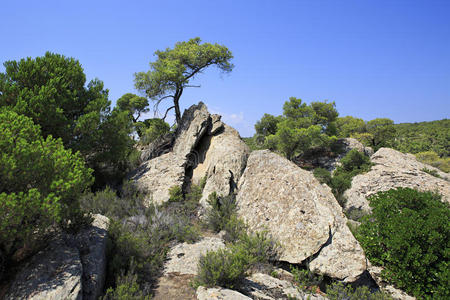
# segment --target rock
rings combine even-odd
[[[167,134],[158,138],[147,146],[142,147],[142,149],[137,149],[141,151],[141,155],[140,158],[142,162],[143,162],[170,152],[172,149],[173,144],[175,139],[175,135],[172,133],[167,133]]]
[[[443,196],[441,200],[450,204],[450,176],[428,165],[418,162],[413,154],[405,154],[389,148],[381,148],[371,156],[371,161],[375,164],[369,172],[355,176],[352,181],[352,186],[344,194],[347,200],[345,207],[346,210],[359,209],[370,211],[369,201],[365,198],[380,191],[385,191],[399,187],[406,187],[416,189],[423,191],[437,191]],[[442,178],[435,177],[423,171],[424,168],[436,171]]]
[[[174,154],[183,158],[187,158],[190,153],[194,150],[200,140],[210,127],[211,121],[210,115],[205,104],[201,102],[197,105],[193,105],[188,109],[184,112],[180,123],[177,130],[177,133],[173,149]]]
[[[328,299],[321,295],[315,294],[307,294],[301,291],[291,283],[285,280],[282,280],[263,273],[255,273],[245,279],[240,291],[253,299],[262,299],[266,300],[283,299],[304,299],[317,300]]]
[[[183,243],[177,245],[171,249],[168,255],[168,260],[165,265],[164,274],[176,273],[179,274],[186,274],[197,275],[197,268],[200,257],[208,251],[213,251],[226,247],[222,239],[214,237],[206,237],[194,244]]]
[[[4,299],[31,299],[38,300],[77,299],[82,299],[82,278],[83,270],[79,253],[77,248],[68,246],[61,237],[52,241],[48,247],[34,255],[30,261],[19,271],[13,282],[9,291]]]
[[[81,261],[83,268],[83,275],[82,279],[83,295],[83,300],[95,300],[102,294],[106,276],[106,262],[107,231],[109,226],[109,218],[102,215],[96,214],[94,216],[94,220],[91,226],[79,233],[76,237],[77,244],[81,257]]]
[[[391,298],[402,300],[415,300],[416,298],[409,295],[384,281],[381,277],[381,273],[383,269],[380,267],[369,265],[368,271],[373,279],[382,291],[383,291],[393,297]]]
[[[131,178],[135,183],[139,190],[146,194],[145,203],[143,204],[149,206],[151,202],[159,205],[169,200],[169,189],[174,186],[182,186],[184,182],[185,166],[186,160],[170,152],[145,162],[140,165],[134,172]]]
[[[195,149],[202,138],[207,132],[211,124],[211,119],[206,107],[201,101],[198,105],[194,105],[184,112],[182,119],[177,131],[175,140],[172,151],[158,156],[150,160],[144,162],[133,172],[128,176],[135,182],[138,189],[147,194],[146,200],[144,204],[148,205],[151,203],[161,204],[169,200],[169,189],[174,186],[184,187],[186,176],[186,170],[198,164],[199,159],[197,151]]]
[[[346,219],[339,205],[328,187],[322,186],[311,173],[298,167],[293,163],[282,157],[267,150],[253,151],[249,157],[246,168],[238,184],[237,205],[238,214],[249,224],[251,231],[267,229],[272,236],[281,243],[282,249],[280,260],[296,264],[302,263],[309,258],[311,269],[329,276],[347,281],[353,281],[366,270],[366,261],[363,250],[355,239],[346,225]]]
[[[207,199],[210,193],[215,192],[222,197],[230,194],[236,189],[237,181],[241,176],[244,170],[250,150],[240,137],[238,132],[234,129],[222,123],[223,130],[219,134],[211,136],[209,140],[206,141],[207,145],[207,150],[203,160],[197,165],[193,172],[192,182],[197,183],[204,177],[206,177],[206,183],[203,191],[203,195],[200,201],[203,207],[207,207]]]
[[[214,135],[218,134],[222,129],[223,131],[224,124],[221,120],[221,116],[217,114],[213,114],[212,116],[211,114],[211,120],[212,124],[208,134],[210,135]]]
[[[199,300],[250,300],[252,299],[236,291],[228,289],[222,288],[207,288],[200,286],[198,288],[196,292],[197,298]]]

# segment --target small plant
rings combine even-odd
[[[331,183],[331,173],[327,170],[323,168],[315,168],[313,172],[314,176],[319,180],[319,182],[323,184],[324,183],[328,185],[332,184]]]
[[[341,282],[335,282],[327,287],[327,298],[331,300],[391,300],[392,298],[387,294],[383,292],[379,291],[372,292],[365,286],[354,288],[350,286],[346,286]]]
[[[263,231],[259,232],[242,234],[240,238],[234,247],[241,247],[247,253],[251,256],[250,264],[261,263],[266,263],[275,260],[278,256],[279,249],[279,245],[270,237],[267,231]]]
[[[180,186],[174,186],[169,189],[169,202],[181,202],[184,200],[183,193],[183,192]]]
[[[220,249],[216,251],[208,251],[205,255],[200,258],[198,268],[198,274],[195,280],[195,286],[207,286],[205,287],[219,286],[229,288],[235,288],[245,276],[251,261],[251,257],[245,250],[243,247],[234,247],[230,249]]]
[[[208,199],[208,203],[210,207],[207,212],[206,219],[206,223],[209,228],[217,232],[223,230],[225,226],[232,216],[235,214],[236,210],[235,196],[231,195],[223,197],[219,197],[215,192],[209,195]]]
[[[235,242],[241,238],[247,231],[247,227],[248,227],[245,223],[241,218],[238,218],[236,214],[233,214],[230,218],[226,223],[223,229],[225,230],[224,240],[227,242]]]
[[[114,288],[111,287],[107,289],[105,296],[101,297],[101,300],[151,300],[151,295],[145,295],[140,286],[138,282],[138,276],[130,271],[128,274],[119,276],[116,281],[116,287]]]
[[[436,170],[428,169],[429,168],[424,168],[420,170],[431,175],[438,178],[442,178],[441,177]]]
[[[294,281],[300,290],[304,291],[311,290],[315,290],[315,287],[317,287],[322,283],[323,279],[323,275],[319,275],[312,272],[306,268],[307,269],[300,269],[295,267],[291,267],[291,273],[292,273],[294,277]]]

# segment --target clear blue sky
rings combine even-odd
[[[340,116],[353,115],[368,120],[378,117],[389,117],[397,123],[450,118],[450,1],[412,0],[367,1],[355,0],[266,1],[262,0],[204,1],[18,1],[2,1],[0,19],[0,61],[40,56],[49,51],[77,58],[83,66],[89,80],[96,77],[104,81],[113,103],[125,92],[134,92],[133,76],[135,72],[148,70],[148,63],[154,59],[153,51],[172,47],[176,42],[198,36],[207,42],[215,42],[225,45],[233,52],[235,68],[229,75],[222,75],[213,69],[197,77],[202,88],[186,91],[182,98],[183,109],[202,99],[212,111],[223,114],[225,121],[239,130],[243,137],[253,134],[253,124],[265,113],[280,114],[284,103],[291,95],[307,101],[335,100]]]

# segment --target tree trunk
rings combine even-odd
[[[174,98],[174,103],[175,111],[176,121],[177,125],[180,125],[181,121],[181,114],[179,106],[179,98]]]

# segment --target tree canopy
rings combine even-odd
[[[86,77],[79,61],[62,55],[47,52],[43,57],[21,59],[20,61],[8,61],[4,63],[5,72],[0,74],[0,107],[4,107],[31,118],[35,124],[39,125],[44,138],[50,135],[62,139],[64,146],[80,152],[92,168],[99,174],[106,166],[116,168],[124,161],[131,147],[132,141],[128,135],[131,131],[129,121],[128,112],[112,112],[108,98],[108,90],[104,89],[103,82],[97,79],[92,80],[86,86]]]
[[[139,117],[140,119],[141,114],[149,111],[148,106],[149,105],[148,101],[145,97],[141,97],[131,93],[127,93],[118,99],[116,104],[119,109],[123,111],[128,111],[134,123],[138,122]]]
[[[211,66],[215,66],[223,72],[231,72],[234,66],[230,61],[233,57],[231,51],[223,45],[206,43],[201,44],[201,39],[197,37],[185,42],[178,42],[173,49],[168,48],[163,51],[156,51],[157,60],[151,63],[149,72],[139,72],[135,74],[135,85],[136,89],[144,93],[154,101],[156,110],[161,102],[166,99],[173,99],[173,105],[165,113],[163,120],[167,115],[168,111],[175,108],[175,114],[177,125],[181,119],[181,113],[179,105],[180,98],[185,88],[192,87],[190,81],[200,74],[207,68]]]
[[[72,215],[78,211],[78,199],[82,192],[92,184],[91,170],[85,167],[85,163],[80,155],[64,148],[61,139],[55,139],[49,134],[45,139],[41,135],[40,127],[27,117],[3,108],[0,112],[0,206],[0,248],[9,256],[25,245],[32,247],[44,234],[48,233],[49,227],[57,223],[67,221],[68,216]],[[71,218],[72,222],[79,221]]]

